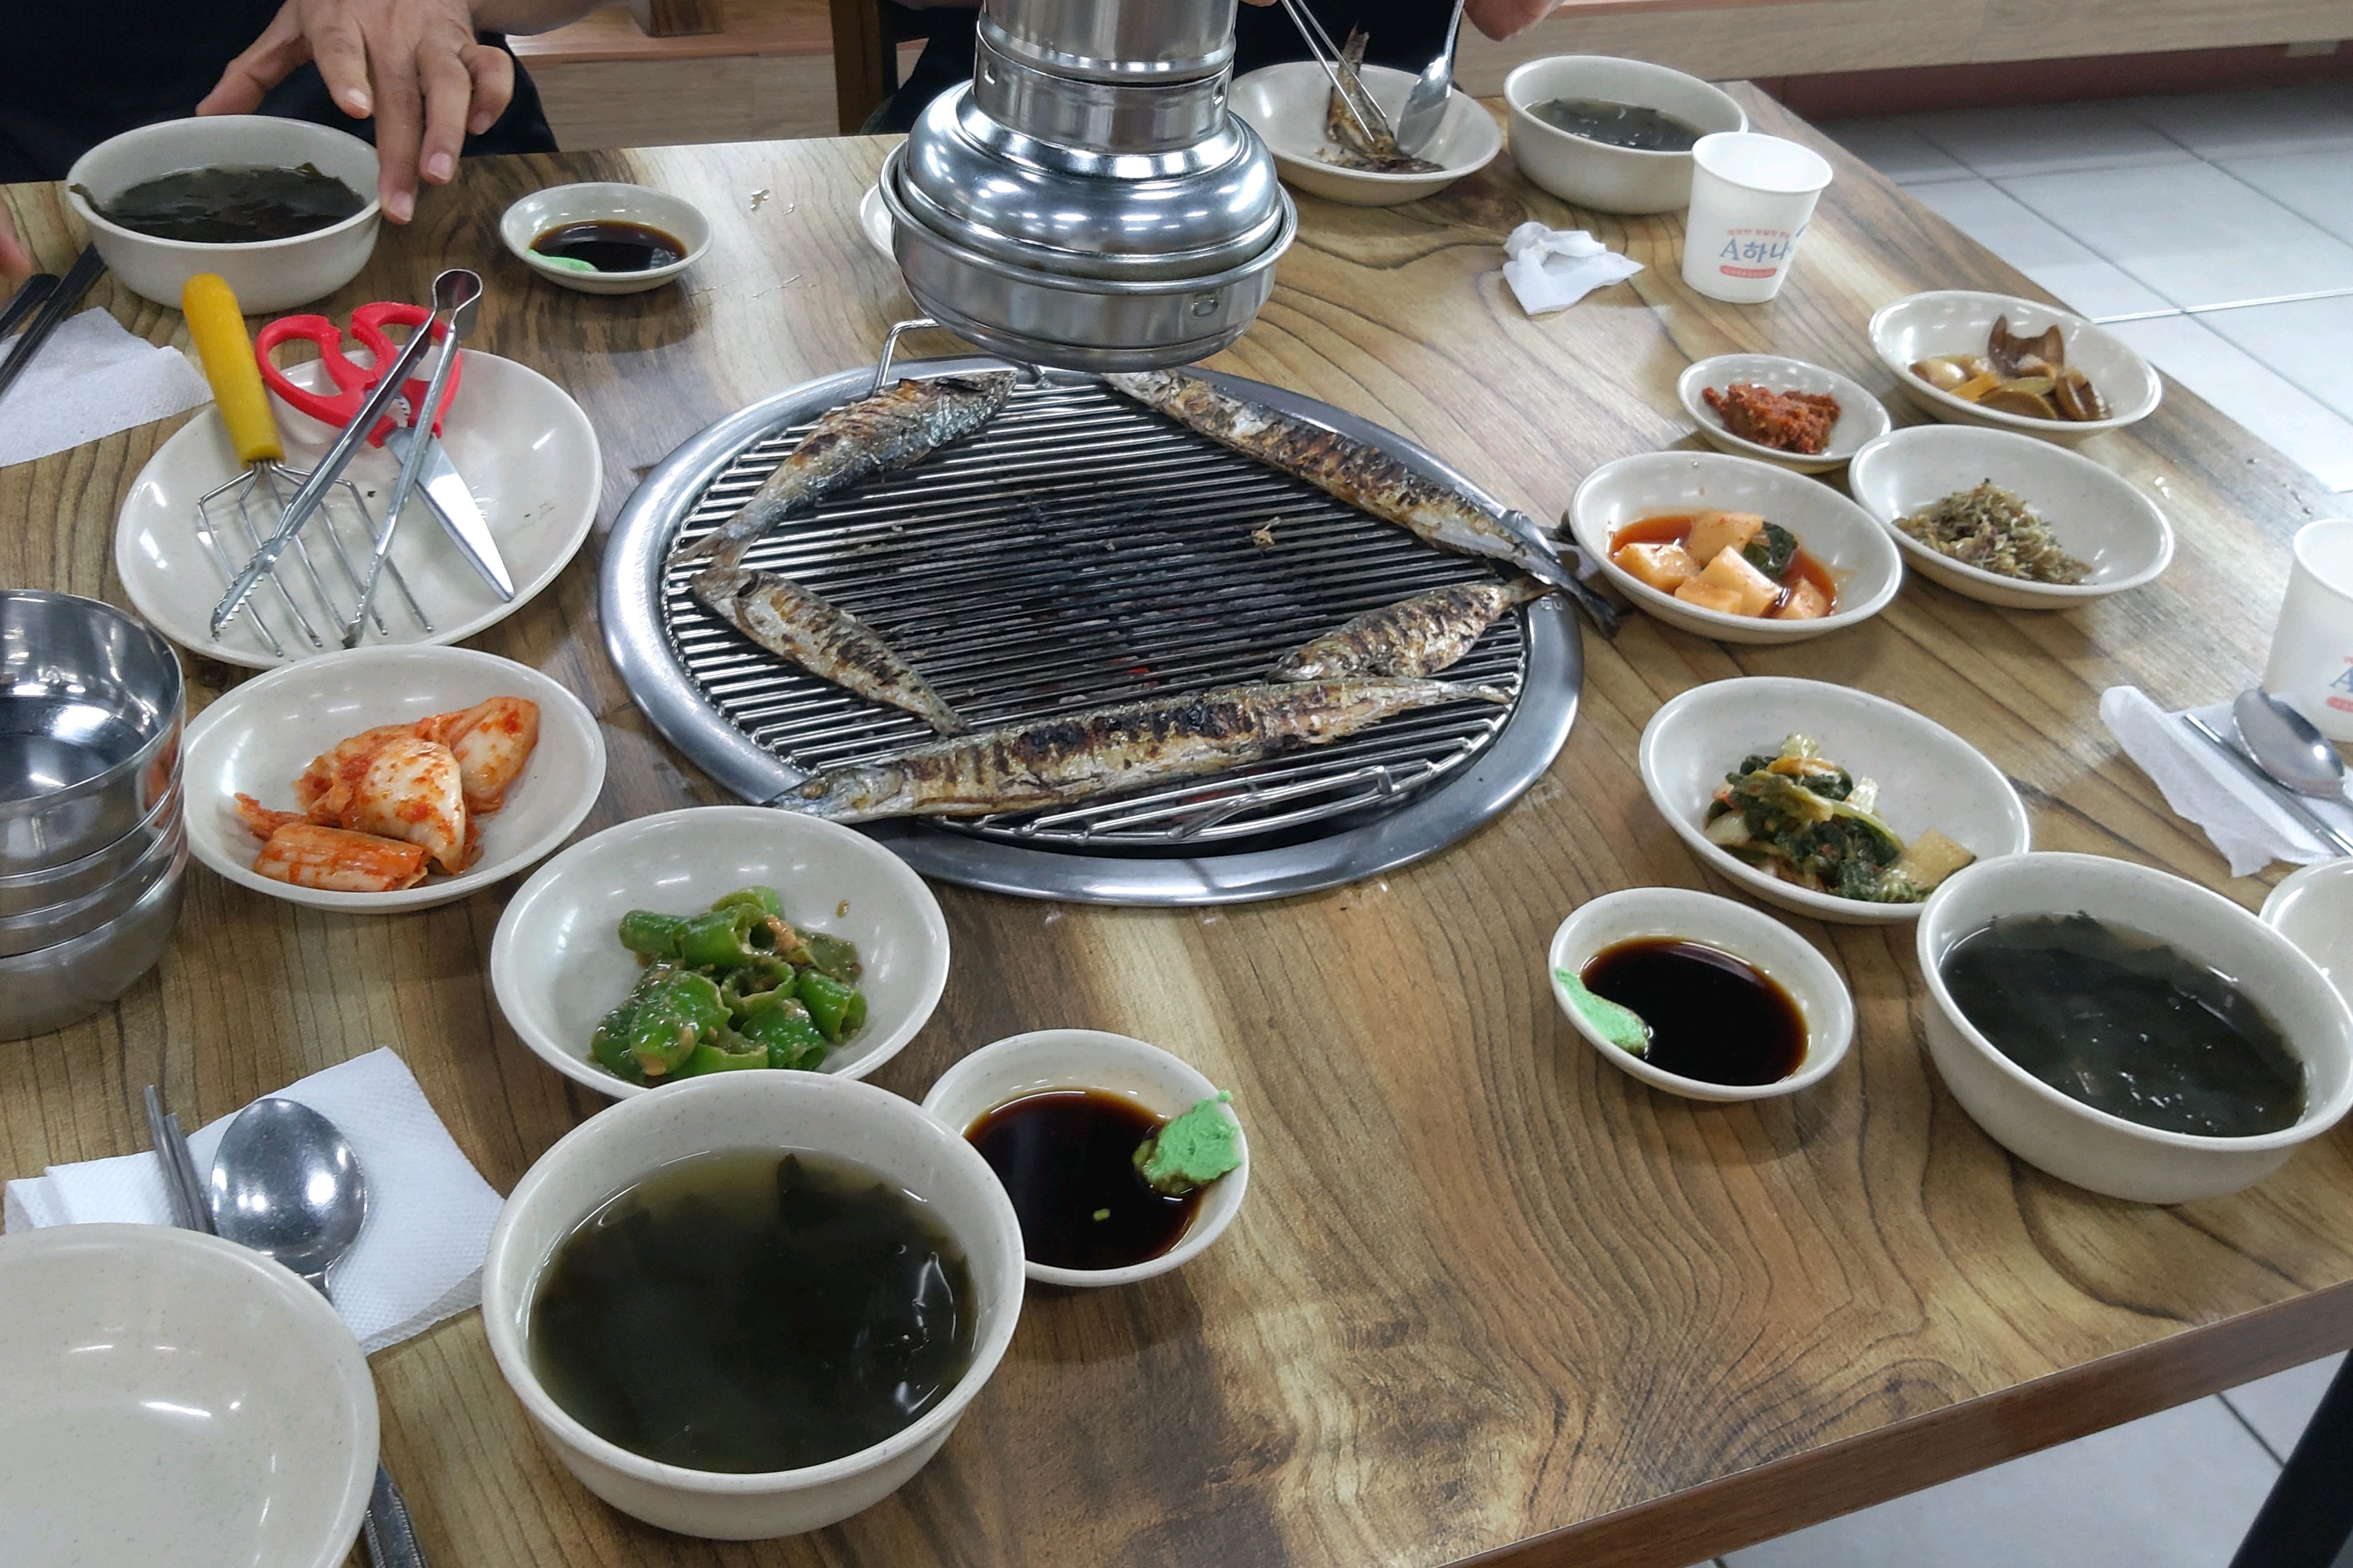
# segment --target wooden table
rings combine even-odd
[[[1531,794],[1469,842],[1416,868],[1315,898],[1208,911],[1060,908],[941,888],[957,959],[937,1017],[877,1081],[913,1097],[962,1052],[1022,1028],[1071,1023],[1132,1033],[1174,1048],[1234,1090],[1258,1156],[1250,1200],[1229,1237],[1181,1273],[1118,1292],[1033,1295],[1009,1356],[934,1465],[895,1498],[839,1528],[801,1540],[728,1549],[652,1532],[603,1507],[552,1464],[496,1373],[473,1313],[375,1357],[388,1458],[437,1563],[479,1568],[614,1563],[1432,1564],[1485,1552],[1512,1563],[1671,1568],[2353,1345],[2353,1132],[2322,1138],[2248,1194],[2167,1210],[2097,1199],[2011,1161],[1959,1110],[1922,1054],[1909,928],[1801,926],[1849,978],[1862,1019],[1852,1065],[1799,1100],[1715,1108],[1654,1094],[1601,1063],[1556,1013],[1540,964],[1551,928],[1582,900],[1632,884],[1709,885],[1638,784],[1635,741],[1659,703],[1698,682],[1746,672],[1833,679],[1902,700],[1978,743],[2029,799],[2038,845],[2153,862],[2257,902],[2112,745],[2094,711],[2103,688],[2133,681],[2171,707],[2219,698],[2253,677],[2284,577],[2289,532],[2325,501],[2314,482],[2177,388],[2147,423],[2087,448],[2163,502],[2181,551],[2160,584],[2064,616],[2000,613],[1916,581],[1867,626],[1787,648],[1729,648],[1635,616],[1613,646],[1588,637],[1584,706],[1564,754]],[[1692,358],[1776,348],[1841,368],[1901,405],[1862,336],[1874,307],[1924,286],[2031,289],[2003,265],[1752,93],[1758,122],[1816,142],[1840,167],[1783,298],[1751,310],[1697,300],[1679,283],[1676,221],[1586,218],[1651,268],[1567,313],[1530,321],[1500,285],[1498,240],[1523,218],[1571,219],[1504,163],[1423,205],[1379,212],[1313,202],[1264,316],[1221,365],[1324,397],[1409,433],[1514,503],[1551,514],[1597,463],[1694,439],[1671,388]],[[788,383],[871,360],[882,328],[911,308],[852,216],[884,145],[842,141],[539,158],[470,166],[334,304],[422,296],[433,270],[463,260],[491,280],[478,342],[546,371],[584,402],[605,441],[607,519],[647,468],[706,423]],[[199,1120],[377,1045],[398,1047],[465,1151],[501,1190],[600,1101],[544,1069],[501,1024],[483,969],[505,889],[422,915],[338,920],[239,890],[198,869],[172,952],[113,1011],[56,1036],[0,1048],[0,1174],[144,1148],[137,1093],[152,1079]],[[494,217],[518,192],[566,179],[620,177],[681,190],[712,214],[718,243],[681,289],[597,300],[536,283],[494,243]],[[479,642],[565,681],[601,715],[612,766],[589,830],[716,794],[648,730],[606,661],[594,621],[595,547],[547,595]],[[0,580],[121,598],[108,556],[117,501],[168,428],[155,426],[0,474]],[[71,256],[56,189],[6,192],[52,266]],[[159,342],[183,337],[177,317],[102,285],[94,299]],[[195,702],[217,694],[232,672],[192,658]]]

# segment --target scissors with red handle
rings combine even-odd
[[[284,402],[314,419],[337,427],[348,426],[398,353],[385,329],[404,326],[413,332],[432,320],[432,312],[421,306],[386,301],[362,306],[352,313],[349,336],[370,355],[367,364],[357,363],[345,354],[346,334],[323,315],[291,315],[269,323],[255,336],[255,353],[264,381]],[[452,365],[439,405],[432,411],[429,431],[417,431],[428,387],[424,378],[411,378],[400,388],[410,411],[410,425],[399,425],[386,413],[367,435],[370,445],[390,447],[396,457],[405,458],[409,442],[421,437],[430,443],[419,473],[419,488],[427,505],[468,560],[502,598],[513,597],[513,584],[479,507],[439,443],[442,418],[459,390],[464,367],[462,353]],[[278,366],[271,355],[279,345],[299,339],[316,344],[323,370],[337,390],[331,395],[299,385]],[[435,327],[435,337],[446,339],[446,328]]]

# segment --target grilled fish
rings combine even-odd
[[[677,563],[715,558],[733,567],[749,545],[786,516],[877,473],[918,463],[942,446],[978,428],[999,412],[1009,395],[1015,373],[1005,372],[905,381],[828,412],[731,520],[672,557]]]
[[[1226,771],[1290,746],[1334,742],[1395,713],[1469,699],[1505,702],[1505,694],[1490,688],[1429,680],[1369,679],[1293,684],[1249,684],[1069,714],[915,748],[889,762],[822,772],[772,804],[842,823],[906,816],[970,816],[1072,804],[1109,794]]]
[[[1506,561],[1534,577],[1568,592],[1605,634],[1614,634],[1621,615],[1582,581],[1530,519],[1514,510],[1495,519],[1454,488],[1431,479],[1368,444],[1257,403],[1223,393],[1198,377],[1179,371],[1112,374],[1103,378],[1114,389],[1211,439],[1308,482],[1357,509],[1402,526],[1439,549]]]
[[[723,563],[703,570],[688,585],[696,598],[764,647],[807,671],[859,695],[914,713],[942,734],[960,734],[967,728],[963,720],[904,658],[862,619],[787,578],[773,573],[745,570]]]
[[[1272,679],[1283,681],[1329,681],[1356,676],[1422,678],[1446,668],[1462,658],[1490,626],[1512,607],[1552,593],[1552,586],[1525,578],[1510,584],[1489,582],[1448,585],[1362,614],[1286,655],[1271,668]]]
[[[1340,167],[1386,174],[1437,173],[1442,165],[1404,153],[1392,132],[1385,132],[1378,127],[1360,124],[1341,88],[1335,86],[1327,99],[1325,133],[1333,147],[1318,152],[1321,160]],[[1367,102],[1371,96],[1360,75],[1369,36],[1361,28],[1355,28],[1344,45],[1338,71],[1348,88]]]

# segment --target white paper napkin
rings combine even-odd
[[[2232,876],[2249,876],[2274,859],[2309,865],[2338,855],[2184,721],[2187,713],[2168,713],[2137,688],[2117,686],[2103,693],[2100,716],[2125,752],[2149,775],[2174,811],[2200,826],[2228,860]],[[2343,802],[2308,801],[2317,816],[2353,834],[2353,798]],[[2228,739],[2234,731],[2228,703],[2190,710]]]
[[[1532,316],[1568,308],[1593,290],[1622,280],[1643,269],[1643,265],[1620,254],[1609,251],[1587,230],[1554,230],[1532,220],[1519,226],[1505,238],[1504,277],[1525,312]]]
[[[25,462],[184,412],[211,399],[204,376],[176,348],[156,347],[129,332],[103,308],[86,310],[62,322],[0,401],[0,468]]]
[[[380,1049],[304,1079],[280,1092],[335,1121],[353,1146],[367,1186],[368,1210],[359,1238],[332,1276],[334,1303],[367,1352],[385,1348],[477,1304],[487,1241],[502,1203],[451,1139],[405,1063],[390,1049]],[[10,1233],[50,1225],[95,1222],[173,1223],[161,1163],[151,1152],[49,1168],[43,1176],[5,1184],[5,1229]],[[196,1168],[206,1173],[231,1117],[225,1116],[188,1137]]]

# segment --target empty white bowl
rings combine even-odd
[[[1843,686],[1791,678],[1755,677],[1715,681],[1685,691],[1661,707],[1644,728],[1638,752],[1639,770],[1653,805],[1705,865],[1766,901],[1826,921],[1861,924],[1894,924],[1916,921],[1924,905],[1872,903],[1815,892],[1758,870],[1706,839],[1703,825],[1713,793],[1748,754],[1773,755],[1790,732],[1807,733],[1820,742],[1822,757],[1881,785],[1876,814],[1906,841],[1933,827],[1941,831],[1982,859],[2021,853],[2029,847],[2030,825],[2022,802],[2006,776],[1976,749],[1951,731],[1898,703]]]
[[[1936,290],[1905,297],[1879,310],[1868,326],[1874,349],[1913,404],[1937,420],[2011,431],[2071,445],[2144,419],[2161,401],[2162,383],[2147,361],[2121,339],[2077,315],[2023,298],[1966,290]],[[1993,324],[2006,315],[2013,334],[2034,337],[2054,323],[2061,329],[2067,363],[2083,371],[2111,407],[2112,417],[2099,421],[2043,420],[1982,407],[1938,390],[1912,373],[1911,365],[1926,358],[1985,353]]]
[[[116,280],[144,299],[177,311],[187,279],[207,271],[225,278],[248,316],[288,310],[330,295],[355,277],[371,257],[379,226],[378,158],[372,145],[343,131],[299,120],[265,115],[191,117],[143,125],[108,139],[84,153],[67,172],[68,199]],[[175,172],[217,167],[296,168],[307,163],[343,183],[364,199],[360,211],[328,227],[288,238],[237,244],[207,244],[155,237],[124,228],[100,216],[79,189],[106,203],[132,186]]]
[[[1638,215],[1679,210],[1690,203],[1693,154],[1620,148],[1563,131],[1535,117],[1531,106],[1560,98],[1588,99],[1652,109],[1680,120],[1704,134],[1746,131],[1746,113],[1727,93],[1699,79],[1649,61],[1599,56],[1558,56],[1529,61],[1514,68],[1504,80],[1511,151],[1520,168],[1537,186],[1580,207],[1611,214]]]
[[[2262,907],[2261,918],[2308,956],[2348,1004],[2353,1004],[2353,859],[2340,858],[2308,866],[2290,875],[2273,889]]]
[[[1548,951],[1548,977],[1557,1004],[1577,1031],[1613,1067],[1651,1086],[1688,1099],[1719,1102],[1753,1100],[1794,1093],[1822,1079],[1844,1058],[1852,1039],[1854,1015],[1850,991],[1836,971],[1810,942],[1776,919],[1732,900],[1693,889],[1640,887],[1615,892],[1584,903],[1557,927]],[[1807,1026],[1807,1044],[1797,1071],[1769,1084],[1743,1086],[1715,1083],[1666,1071],[1609,1042],[1589,1023],[1561,984],[1560,973],[1580,974],[1586,963],[1606,948],[1646,938],[1673,938],[1702,943],[1741,958],[1781,985],[1797,1005]]]
[[[1992,859],[1954,874],[1930,899],[1917,930],[1917,956],[1929,994],[1922,1013],[1930,1056],[1954,1097],[1989,1136],[2028,1163],[2091,1191],[2142,1203],[2174,1204],[2232,1194],[2259,1180],[2285,1162],[2295,1146],[2327,1131],[2353,1105],[2353,1012],[2310,960],[2281,933],[2218,893],[2164,872],[2105,857],[2050,853]],[[1968,1021],[1946,988],[1940,966],[1957,942],[1999,916],[2081,914],[2151,935],[2233,979],[2282,1031],[2306,1069],[2306,1110],[2296,1124],[2276,1132],[2239,1138],[2194,1135],[2148,1128],[2095,1109],[2047,1086],[2005,1056]]]
[[[1016,1328],[1025,1288],[1018,1219],[1001,1184],[977,1152],[906,1100],[870,1085],[815,1073],[755,1071],[712,1075],[615,1106],[575,1128],[537,1160],[512,1189],[490,1238],[482,1284],[482,1320],[500,1370],[557,1458],[590,1490],[624,1512],[667,1530],[715,1540],[763,1539],[818,1529],[873,1505],[906,1481],[935,1454],[1000,1361]],[[912,1424],[884,1441],[824,1464],[766,1473],[710,1473],[648,1459],[592,1433],[552,1398],[533,1371],[528,1342],[532,1305],[540,1279],[558,1245],[607,1199],[666,1165],[712,1151],[803,1152],[856,1163],[911,1194],[964,1250],[977,1305],[972,1362],[959,1382]]]
[[[631,184],[597,182],[548,187],[518,199],[507,208],[500,223],[500,237],[511,253],[541,276],[561,286],[589,294],[617,295],[646,291],[667,283],[700,260],[712,245],[712,230],[707,216],[692,203],[667,192]],[[557,264],[532,248],[533,241],[552,229],[573,223],[598,220],[629,222],[652,227],[681,242],[686,251],[681,259],[665,266],[630,272],[577,271]]]
[[[1902,560],[1884,529],[1858,506],[1825,485],[1771,463],[1726,455],[1668,451],[1625,457],[1594,470],[1577,487],[1569,508],[1569,527],[1576,541],[1613,584],[1642,609],[1677,628],[1732,643],[1790,643],[1841,629],[1873,616],[1894,598],[1902,579]],[[1807,553],[1830,570],[1838,591],[1836,613],[1813,620],[1779,621],[1719,612],[1686,603],[1638,581],[1609,559],[1610,536],[1619,529],[1643,519],[1706,510],[1757,512],[1790,531]]]
[[[1438,129],[1420,156],[1440,167],[1430,174],[1388,174],[1345,168],[1319,155],[1332,147],[1324,132],[1331,82],[1314,61],[1297,61],[1261,68],[1235,79],[1230,89],[1229,107],[1265,141],[1284,182],[1302,191],[1350,205],[1392,205],[1429,196],[1489,163],[1502,149],[1503,136],[1491,113],[1458,89],[1451,90]],[[1377,104],[1395,121],[1417,78],[1405,71],[1368,64],[1361,75]]]
[[[1888,434],[1893,421],[1879,400],[1857,382],[1824,367],[1778,355],[1744,353],[1717,356],[1694,363],[1679,377],[1676,395],[1703,437],[1721,451],[1775,463],[1800,473],[1824,473],[1847,463],[1871,442]],[[1780,450],[1732,434],[1702,394],[1708,389],[1722,392],[1735,383],[1753,384],[1780,393],[1799,392],[1834,396],[1841,406],[1824,452],[1808,455]]]
[[[214,871],[239,886],[297,904],[353,914],[380,914],[446,904],[523,870],[554,849],[584,821],[601,792],[606,757],[600,729],[584,704],[557,682],[525,665],[468,648],[414,646],[359,648],[323,655],[279,668],[237,687],[205,709],[187,727],[185,750],[185,813],[191,850]],[[528,699],[540,708],[539,743],[500,810],[481,818],[481,856],[457,877],[436,871],[412,889],[379,893],[333,891],[300,887],[259,875],[250,868],[263,845],[235,814],[233,795],[244,792],[273,810],[295,810],[292,784],[315,757],[360,731],[466,708],[500,695]]]
[[[353,1546],[375,1478],[379,1412],[368,1368],[352,1332],[322,1295],[285,1268],[217,1237],[159,1226],[85,1223],[0,1237],[0,1561],[12,1568],[90,1568],[94,1564],[266,1564],[269,1568],[340,1568]]]
[[[1914,570],[1966,596],[2007,608],[2062,609],[2147,584],[2163,572],[2173,555],[2174,535],[2162,511],[2126,479],[2072,449],[2010,432],[1957,425],[1915,426],[1880,437],[1853,458],[1848,484],[1857,502],[1884,525]],[[2063,548],[2092,568],[2080,584],[2044,584],[2007,577],[1958,561],[1915,540],[1897,526],[1898,521],[1988,479],[2021,498],[2046,522]]]
[[[688,808],[628,821],[575,844],[538,870],[509,903],[492,938],[489,973],[501,1013],[527,1046],[558,1072],[601,1094],[623,1100],[665,1087],[629,1084],[590,1059],[589,1047],[597,1021],[628,995],[642,970],[617,937],[617,922],[631,909],[681,914],[701,912],[725,893],[758,883],[777,888],[792,922],[854,942],[870,1011],[864,1026],[828,1054],[818,1072],[829,1077],[861,1079],[895,1056],[928,1020],[944,990],[950,939],[939,905],[920,877],[886,848],[840,825],[762,806],[733,805]]]
[[[1015,1099],[1056,1089],[1090,1089],[1120,1094],[1165,1119],[1172,1119],[1219,1092],[1209,1079],[1177,1057],[1133,1037],[1092,1030],[1050,1029],[1007,1037],[965,1056],[938,1079],[923,1101],[923,1110],[960,1138],[986,1113]],[[1101,1287],[1130,1283],[1173,1270],[1198,1256],[1222,1234],[1240,1207],[1249,1182],[1249,1154],[1246,1136],[1240,1142],[1241,1164],[1204,1189],[1190,1225],[1176,1245],[1162,1256],[1120,1268],[1078,1269],[1027,1261],[1026,1271],[1031,1280],[1061,1286]],[[1224,1113],[1240,1126],[1229,1105]]]

